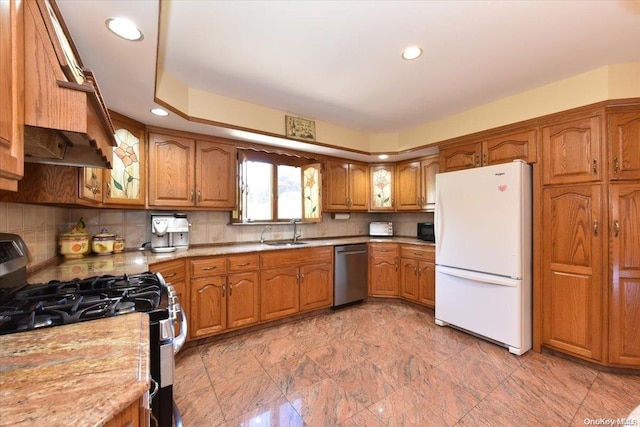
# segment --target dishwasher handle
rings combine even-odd
[[[343,254],[347,255],[356,254],[367,253],[367,250],[342,250],[338,249],[337,253],[339,254]]]

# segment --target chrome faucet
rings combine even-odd
[[[302,235],[297,233],[297,222],[298,220],[294,218],[294,219],[290,220],[293,225],[293,243],[296,243],[297,239]]]
[[[265,243],[264,242],[264,234],[267,230],[271,229],[271,227],[270,225],[266,225],[263,230],[261,234],[260,241],[261,244]]]

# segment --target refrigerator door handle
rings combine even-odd
[[[521,284],[522,280],[508,277],[494,275],[472,271],[459,269],[443,266],[436,266],[436,272],[452,276],[489,284],[513,287],[517,287]]]
[[[435,222],[435,235],[436,254],[439,254],[442,243],[442,232],[444,217],[442,214],[442,200],[439,192],[438,191],[436,197]]]

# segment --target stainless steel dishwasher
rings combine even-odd
[[[362,300],[366,298],[368,293],[368,255],[367,244],[352,244],[348,245],[335,246],[334,281],[334,307]]]

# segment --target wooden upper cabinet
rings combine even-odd
[[[195,141],[191,139],[155,134],[149,134],[149,206],[172,206],[181,207],[193,206],[195,202]]]
[[[636,367],[640,367],[640,235],[637,228],[640,223],[640,184],[636,182],[627,184],[612,184],[611,189],[611,203],[610,248],[612,272],[611,288],[609,290],[609,363]]]
[[[2,79],[0,86],[0,158],[0,190],[6,190],[17,191],[17,183],[23,177],[24,137],[24,22],[23,1],[15,0],[1,0],[0,5],[0,75]]]
[[[592,116],[542,127],[542,177],[544,185],[553,184],[562,184],[597,181],[602,180],[601,118],[598,114]]]
[[[236,201],[236,149],[232,145],[150,133],[149,138],[149,206],[201,207],[219,209],[234,209]]]
[[[483,141],[482,146],[482,166],[509,162],[519,159],[523,160],[528,163],[532,163],[536,161],[536,129],[506,134]]]
[[[112,169],[105,169],[103,179],[104,194],[102,199],[103,203],[108,204],[134,206],[144,206],[146,193],[146,155],[145,128],[143,124],[114,112],[110,112],[114,128],[117,145],[113,151]]]
[[[325,194],[326,210],[361,211],[367,211],[369,207],[369,176],[368,165],[364,164],[353,163],[334,161],[331,160],[326,162]]]
[[[459,145],[445,148],[440,151],[440,156],[439,167],[441,172],[448,172],[452,171],[472,168],[481,166],[482,147],[480,143],[471,143],[473,144]]]
[[[393,211],[395,208],[394,192],[395,176],[395,165],[378,164],[369,166],[371,193],[370,210],[375,211]]]
[[[422,190],[421,192],[422,200],[422,208],[428,210],[435,210],[436,200],[435,178],[437,173],[440,171],[440,155],[434,155],[425,158],[420,161]]]
[[[419,210],[421,206],[421,170],[420,161],[410,161],[397,164],[396,185],[396,208],[398,211],[413,210]]]
[[[608,115],[608,133],[610,152],[610,178],[615,180],[640,179],[640,111],[626,112],[612,113]]]
[[[604,306],[602,272],[603,264],[603,235],[606,235],[607,221],[603,211],[602,188],[600,184],[583,184],[570,186],[548,187],[543,190],[542,211],[542,259],[543,263],[542,276],[542,343],[559,350],[578,356],[596,361],[602,361],[603,330],[602,326]]]
[[[398,211],[421,210],[435,210],[435,176],[439,171],[440,155],[432,155],[424,158],[420,160],[398,163],[397,167],[396,182],[396,206]]]
[[[79,174],[78,197],[81,199],[101,204],[103,196],[103,169],[97,168],[79,168]]]
[[[236,151],[235,147],[229,145],[203,141],[197,141],[197,145],[195,172],[196,191],[195,200],[195,205],[199,207],[222,208],[234,209],[235,205],[236,189],[237,185],[236,176]]]

